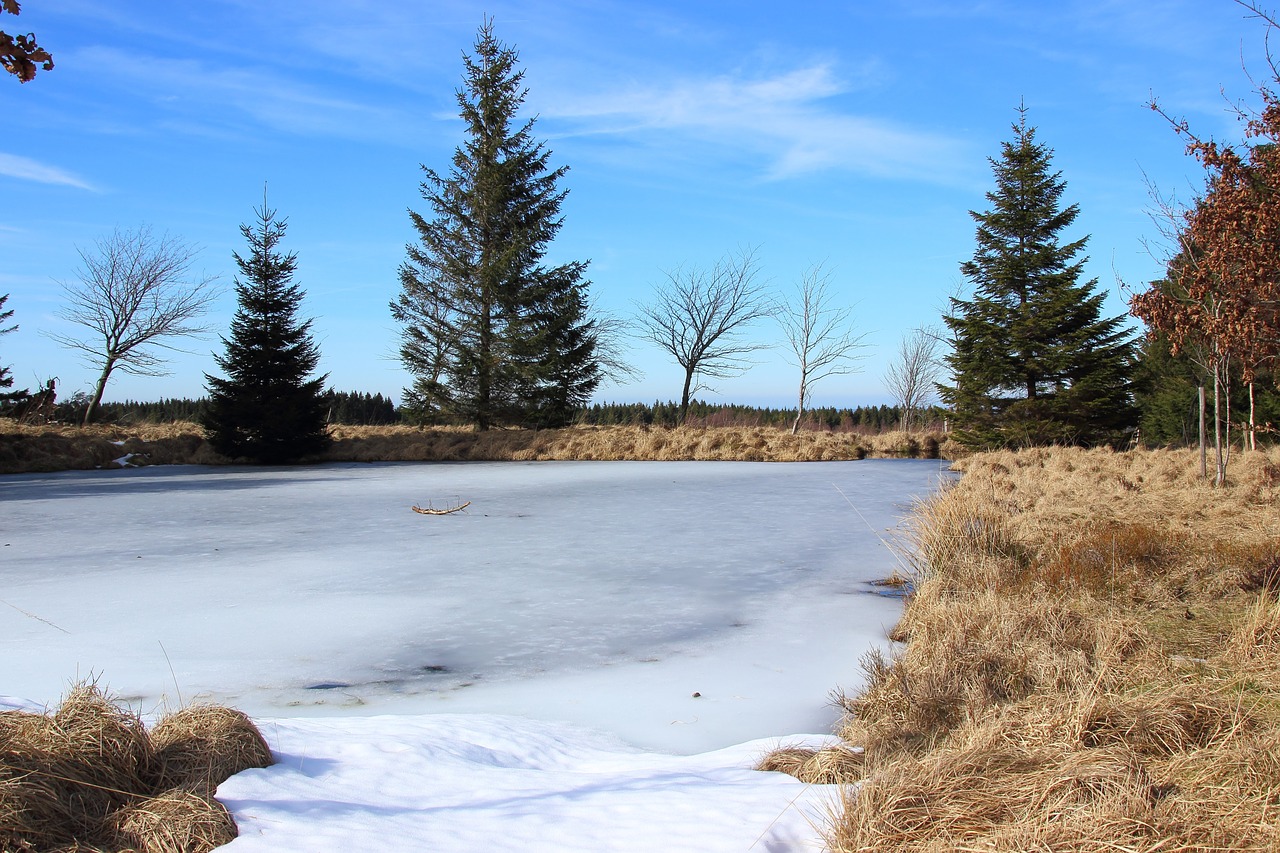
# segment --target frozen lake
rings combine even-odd
[[[891,572],[896,561],[884,544],[913,502],[949,476],[937,460],[867,460],[843,463],[526,463],[346,464],[284,469],[172,467],[0,477],[0,693],[53,704],[73,679],[91,675],[145,711],[199,698],[229,703],[260,717],[493,712],[578,724],[613,733],[635,746],[689,754],[788,732],[827,732],[836,718],[828,693],[860,685],[859,657],[897,620],[899,603],[874,594],[870,582]],[[411,513],[411,504],[445,506],[471,501],[463,513],[434,517]]]

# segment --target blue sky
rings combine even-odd
[[[1144,243],[1156,238],[1147,181],[1187,200],[1201,183],[1201,171],[1167,123],[1144,106],[1152,95],[1205,136],[1236,141],[1241,131],[1223,96],[1247,100],[1264,66],[1262,26],[1231,0],[903,0],[780,3],[563,0],[524,3],[460,0],[211,0],[204,2],[25,0],[21,17],[0,16],[0,29],[36,33],[57,64],[26,85],[0,79],[0,288],[21,329],[0,339],[0,356],[22,387],[57,376],[62,396],[91,388],[95,372],[40,332],[72,332],[58,317],[62,282],[75,280],[81,249],[112,230],[148,225],[202,246],[196,270],[221,276],[227,291],[208,320],[224,334],[234,309],[232,252],[244,250],[239,230],[269,184],[270,202],[290,223],[284,248],[295,252],[325,370],[335,388],[397,394],[409,379],[395,357],[398,330],[388,313],[411,228],[406,210],[428,211],[418,191],[421,163],[443,172],[464,134],[453,96],[478,25],[491,15],[499,38],[519,49],[529,91],[526,106],[557,165],[568,165],[564,226],[548,255],[552,262],[589,259],[592,298],[606,311],[628,317],[670,269],[709,266],[727,253],[754,246],[765,277],[782,292],[815,263],[826,264],[838,301],[851,306],[866,343],[861,374],[832,377],[813,388],[814,404],[845,406],[889,401],[881,377],[903,332],[937,322],[948,293],[965,284],[957,267],[974,252],[971,209],[985,209],[994,157],[1023,103],[1068,184],[1065,201],[1082,207],[1070,239],[1090,233],[1088,273],[1109,293],[1109,313],[1125,312],[1118,281],[1139,284],[1162,274]],[[190,341],[166,378],[113,377],[106,399],[200,396],[219,341]],[[719,382],[707,399],[789,406],[798,379],[779,348],[739,379]],[[626,344],[641,379],[600,388],[597,399],[626,401],[679,398],[681,372],[664,354],[636,340]],[[753,335],[781,344],[779,330],[762,323]]]

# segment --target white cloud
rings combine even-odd
[[[259,125],[294,134],[366,138],[403,123],[399,116],[384,108],[363,103],[330,87],[290,79],[273,69],[259,66],[218,66],[208,61],[127,55],[115,48],[95,47],[84,50],[78,58],[83,65],[128,84],[129,88],[150,97],[152,106],[160,108],[169,127],[183,122],[172,116],[187,116],[186,125],[192,132],[223,135],[247,119]]]
[[[97,192],[96,188],[81,178],[68,171],[44,164],[29,158],[0,152],[0,175],[47,184],[67,186]]]
[[[762,162],[764,175],[772,180],[835,169],[877,176],[954,183],[959,165],[971,159],[962,143],[939,133],[917,130],[889,120],[849,113],[832,101],[855,87],[838,78],[830,64],[812,64],[770,76],[749,78],[739,75],[680,79],[661,84],[625,87],[584,97],[543,99],[542,117],[568,128],[567,136],[604,135],[638,141],[646,135],[662,135],[664,148],[678,145],[673,135],[733,149],[736,155],[746,154]]]

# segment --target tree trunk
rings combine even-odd
[[[1199,415],[1198,424],[1199,453],[1200,465],[1200,476],[1202,480],[1207,479],[1206,424],[1206,397],[1204,381],[1199,381],[1198,386],[1198,411]]]
[[[486,299],[482,309],[481,323],[479,333],[479,348],[476,411],[476,425],[479,432],[487,431],[490,427],[491,407],[492,335],[492,307]]]
[[[791,432],[792,436],[798,434],[799,426],[803,415],[806,392],[805,382],[803,378],[800,385],[798,399],[797,414],[793,422]]]
[[[1214,435],[1216,464],[1215,485],[1222,486],[1225,481],[1225,470],[1222,441],[1221,404],[1222,389],[1221,384],[1221,360],[1215,357],[1213,372],[1213,391]]]
[[[686,375],[683,387],[680,412],[679,423],[681,426],[685,423],[690,402],[690,396],[694,370],[691,368],[686,368]]]
[[[1248,447],[1250,451],[1256,451],[1256,432],[1255,409],[1254,382],[1251,380],[1248,384],[1249,406]]]
[[[114,359],[107,358],[103,370],[96,384],[94,395],[88,405],[83,419],[82,426],[87,426],[92,422],[92,418],[100,404],[110,375],[114,368]]]
[[[1231,439],[1230,435],[1231,419],[1231,380],[1228,363],[1223,372],[1224,396],[1224,439],[1223,443],[1222,482],[1225,483],[1225,473],[1228,466],[1231,452]]]

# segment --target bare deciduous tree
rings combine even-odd
[[[886,388],[902,411],[902,429],[911,430],[918,413],[924,409],[936,395],[936,384],[941,372],[939,350],[942,340],[940,331],[918,328],[904,335],[899,343],[897,360],[891,363],[887,369],[884,378]]]
[[[83,422],[88,424],[101,401],[108,379],[116,369],[136,375],[156,376],[165,374],[164,359],[152,348],[175,349],[166,339],[200,336],[209,332],[209,327],[195,322],[217,297],[216,276],[192,276],[190,269],[198,251],[191,245],[167,235],[156,238],[146,226],[133,232],[117,230],[96,242],[94,251],[78,250],[83,264],[76,284],[61,283],[69,303],[59,315],[64,319],[91,331],[84,338],[50,333],[53,340],[81,352],[89,363],[101,370]]]
[[[595,357],[599,364],[601,378],[615,382],[633,381],[642,377],[643,373],[632,362],[631,356],[625,346],[625,340],[632,335],[631,322],[626,318],[617,316],[593,300],[589,305],[587,314],[591,321],[596,338]]]
[[[791,296],[780,305],[776,316],[794,356],[792,363],[800,368],[797,414],[792,425],[792,435],[797,433],[813,384],[826,377],[857,372],[858,350],[862,348],[863,335],[854,335],[851,326],[852,307],[833,306],[828,290],[831,274],[818,264],[809,269],[800,280]]]
[[[639,305],[638,323],[641,337],[657,345],[670,354],[685,371],[680,413],[682,423],[687,414],[691,394],[707,388],[704,380],[728,378],[739,375],[751,366],[750,354],[768,345],[743,339],[742,333],[749,324],[772,313],[773,307],[768,299],[765,285],[758,281],[758,265],[753,251],[745,250],[734,256],[727,256],[708,271],[696,269],[668,271],[666,283],[658,285],[653,302]]]

